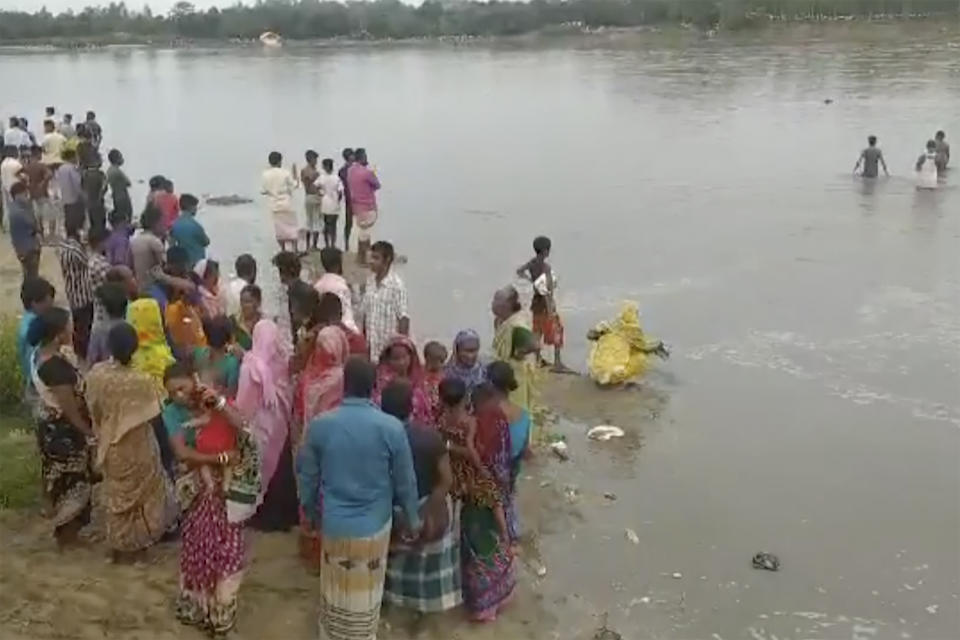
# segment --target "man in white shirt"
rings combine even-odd
[[[5,145],[3,148],[3,159],[0,163],[0,195],[2,195],[2,210],[0,213],[0,229],[4,228],[3,224],[2,211],[11,211],[12,199],[10,191],[13,185],[22,180],[23,166],[19,159],[19,151],[17,147],[12,145]]]
[[[44,121],[44,129],[45,133],[41,141],[41,145],[43,153],[42,158],[42,162],[48,166],[55,165],[62,163],[61,153],[66,142],[66,138],[60,133],[55,130],[55,124],[53,120],[48,119]]]
[[[22,129],[20,119],[16,117],[11,117],[9,121],[9,126],[4,133],[4,146],[12,146],[18,149],[32,146],[32,141],[28,133]]]
[[[225,289],[226,306],[227,314],[231,316],[239,314],[241,309],[240,301],[242,290],[249,285],[255,284],[257,273],[257,263],[251,254],[242,254],[235,260],[235,275],[230,278]]]
[[[353,313],[353,293],[342,274],[342,252],[335,247],[325,247],[320,253],[321,263],[325,273],[315,282],[314,287],[320,295],[327,293],[335,294],[340,299],[342,308],[342,324],[355,333],[359,332]]]

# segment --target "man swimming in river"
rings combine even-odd
[[[863,169],[860,175],[865,178],[874,178],[878,177],[878,164],[882,166],[886,176],[890,175],[881,150],[877,146],[877,137],[873,135],[868,137],[868,147],[863,150],[854,168],[855,175],[862,165]]]

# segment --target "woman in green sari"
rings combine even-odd
[[[237,344],[246,351],[252,350],[252,338],[254,327],[263,317],[261,312],[262,298],[262,292],[259,286],[252,284],[244,286],[240,294],[240,311],[230,317],[233,324],[234,338]]]
[[[511,363],[518,387],[509,395],[509,400],[526,410],[531,409],[533,381],[535,374],[535,366],[531,361],[530,354],[535,347],[533,343],[533,336],[528,318],[522,307],[517,290],[512,285],[496,291],[491,307],[494,317],[494,329],[493,348],[496,359]]]

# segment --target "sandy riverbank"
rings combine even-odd
[[[115,566],[109,563],[97,517],[87,533],[88,545],[61,555],[56,550],[48,528],[37,508],[0,511],[0,610],[3,637],[18,640],[168,639],[204,637],[177,624],[170,609],[177,582],[177,544],[160,545],[151,550],[149,563],[143,566]],[[460,612],[422,618],[397,610],[386,612],[379,637],[390,639],[424,638],[529,639],[582,637],[561,631],[556,613],[563,605],[554,594],[564,591],[560,585],[550,585],[551,576],[537,577],[538,569],[561,560],[542,556],[541,539],[582,520],[577,503],[581,496],[568,496],[561,475],[576,468],[577,460],[562,464],[543,450],[520,481],[521,517],[525,531],[517,600],[496,624],[481,628],[466,621]],[[242,591],[241,612],[234,638],[240,640],[305,639],[315,637],[319,580],[305,572],[296,558],[296,534],[250,534],[251,564]],[[545,376],[543,401],[561,416],[577,419],[631,420],[631,416],[656,414],[663,399],[641,393],[611,395],[599,392],[589,381],[573,376]],[[7,242],[0,244],[0,306],[19,312],[19,268]],[[62,297],[60,272],[53,250],[44,249],[41,273],[56,283]],[[585,614],[583,627],[592,629],[601,623],[592,615]],[[628,448],[641,444],[635,432],[630,433],[625,443]],[[11,422],[0,415],[0,424]]]

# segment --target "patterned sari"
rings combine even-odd
[[[413,423],[425,426],[433,426],[437,423],[434,408],[426,389],[423,367],[415,344],[408,336],[397,335],[390,339],[379,356],[376,385],[373,397],[374,404],[380,405],[382,391],[393,381],[399,377],[391,368],[389,361],[391,350],[395,347],[400,347],[405,349],[409,352],[410,364],[406,377],[412,388],[412,398],[413,408],[410,418]]]
[[[110,360],[96,364],[87,376],[86,397],[97,439],[96,464],[104,476],[102,499],[106,513],[106,537],[111,548],[117,551],[130,552],[144,549],[157,541],[176,520],[178,509],[172,485],[161,463],[159,448],[151,421],[160,414],[161,408],[158,390],[153,379],[146,374]]]
[[[509,541],[501,538],[493,509],[474,500],[467,499],[464,503],[461,518],[461,544],[464,602],[472,617],[479,621],[492,621],[512,597],[516,584],[513,553]],[[479,456],[496,485],[505,512],[509,513],[511,500],[510,491],[510,435],[506,418],[497,406],[478,411],[475,444]],[[472,487],[467,487],[468,496],[473,494]]]

